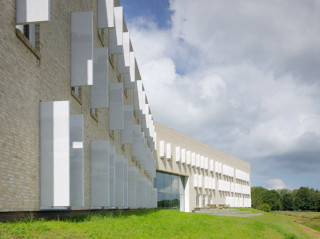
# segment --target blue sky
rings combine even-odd
[[[161,123],[251,163],[252,169],[252,185],[273,188],[285,187],[290,189],[306,186],[320,189],[320,62],[320,2],[316,0],[271,0],[267,1],[245,0],[205,0],[201,1],[187,0],[138,0],[132,1],[122,0],[121,4],[124,8],[124,14],[152,112],[155,120]]]

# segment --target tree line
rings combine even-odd
[[[269,190],[262,187],[251,187],[251,193],[252,207],[258,209],[265,211],[278,210],[286,210],[290,211],[295,210],[300,211],[298,210],[305,211],[320,211],[320,191],[312,188],[305,187],[301,187],[298,189],[291,190],[287,189],[273,190]]]

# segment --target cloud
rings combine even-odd
[[[268,189],[282,189],[286,188],[286,186],[282,179],[271,179],[266,182],[269,187]]]
[[[200,3],[190,0],[171,0],[170,4],[172,28],[160,28],[151,19],[137,18],[128,23],[138,63],[154,118],[157,121],[252,163],[253,173],[273,171],[281,172],[276,168],[285,168],[288,173],[286,177],[292,177],[289,173],[302,171],[312,173],[319,171],[320,125],[320,86],[319,82],[320,68],[320,45],[317,41],[320,37],[320,2],[315,0],[305,1],[301,0],[239,1],[205,0]]]

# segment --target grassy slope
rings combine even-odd
[[[320,232],[320,212],[299,212],[285,211],[281,211],[277,214],[287,216],[291,218],[295,221],[311,228],[319,232]]]
[[[175,211],[163,210],[141,210],[141,211],[110,214],[101,214],[84,217],[76,217],[65,219],[47,221],[43,220],[34,220],[16,223],[0,223],[0,238],[15,238],[19,237],[32,238],[247,238],[303,238],[309,238],[298,225],[288,218],[279,216],[271,213],[267,213],[263,216],[248,218],[226,217],[192,213],[184,213]]]

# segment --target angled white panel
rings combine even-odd
[[[115,203],[116,207],[124,208],[124,159],[123,155],[116,155],[115,158],[115,176]]]
[[[70,204],[73,206],[84,206],[84,169],[83,146],[83,114],[79,115],[70,115]]]
[[[182,163],[186,163],[186,153],[185,149],[181,149],[181,161]]]
[[[93,85],[93,12],[72,12],[71,15],[71,86],[78,86]]]
[[[200,158],[200,168],[203,169],[204,169],[204,156],[201,155]]]
[[[192,152],[191,157],[191,163],[193,167],[196,166],[196,159],[195,152]]]
[[[131,208],[137,208],[137,195],[138,187],[137,183],[138,178],[137,169],[134,167],[129,167],[128,170],[128,207]]]
[[[91,87],[91,108],[103,108],[108,107],[108,97],[109,99],[108,92],[108,58],[108,49],[106,48],[94,48],[93,67],[93,84]]]
[[[189,166],[191,163],[191,153],[192,152],[188,151],[186,153],[186,162]]]
[[[171,143],[167,143],[166,148],[166,156],[167,160],[170,160],[172,157],[171,147]]]
[[[117,6],[119,7],[114,7],[114,11],[115,25],[116,31],[117,45],[122,45],[123,43],[123,7],[121,6]]]
[[[98,0],[98,28],[103,28],[114,27],[114,0]]]
[[[198,175],[198,187],[201,187],[199,188],[203,187],[203,182],[202,184],[203,179],[202,181],[203,177],[202,175]]]
[[[124,64],[126,67],[130,67],[130,39],[129,32],[123,32],[123,48],[124,60]]]
[[[110,84],[109,85],[109,130],[120,130],[124,129],[124,125],[123,98],[123,84],[121,83],[112,83]]]
[[[212,160],[210,160],[210,171],[213,172],[214,170],[214,161]]]
[[[91,201],[91,208],[100,207],[110,207],[110,184],[109,161],[109,142],[106,140],[102,141],[91,141]]]
[[[130,70],[129,66],[126,66],[125,61],[125,54],[119,54],[117,58],[117,68],[118,74],[129,74]]]
[[[124,88],[127,89],[133,89],[134,87],[134,82],[131,82],[131,79],[129,74],[124,74],[124,79],[123,84],[124,82]],[[130,69],[131,71],[131,68]]]
[[[136,65],[135,54],[134,52],[130,52],[130,77],[131,82],[134,82],[135,80],[135,75]]]
[[[49,22],[50,20],[50,0],[16,0],[16,25],[33,24],[31,23]]]
[[[116,28],[114,27],[108,29],[108,40],[109,44],[108,46],[109,54],[122,54],[123,52],[122,41],[121,44],[118,44],[117,34],[116,32]]]
[[[198,154],[196,154],[196,167],[199,168],[200,168],[200,155]]]
[[[125,157],[124,159],[123,165],[124,175],[124,207],[127,208],[128,206],[128,161]]]
[[[133,140],[133,107],[130,105],[124,105],[124,128],[122,131],[122,143],[125,144],[132,144]]]
[[[176,162],[180,162],[180,147],[176,147]]]
[[[40,207],[63,206],[70,206],[70,145],[69,122],[69,101],[57,101],[53,102],[41,102],[40,105]]]
[[[160,158],[164,158],[165,154],[164,149],[165,142],[163,140],[159,142],[159,152]]]
[[[116,207],[115,196],[115,180],[116,176],[115,171],[115,147],[113,146],[109,146],[109,173],[110,191],[110,206],[112,207]]]
[[[208,162],[208,157],[205,157],[204,160],[204,166],[205,170],[206,170],[210,169],[208,168],[209,160]]]
[[[193,175],[194,187],[198,187],[198,175],[196,174]]]

